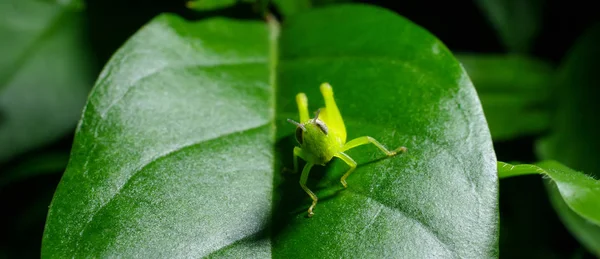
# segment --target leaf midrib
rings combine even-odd
[[[276,79],[277,62],[279,61],[277,55],[277,37],[270,36],[269,43],[269,67],[270,75],[269,82],[272,91],[270,103],[271,113],[270,118],[267,122],[255,127],[251,127],[221,135],[208,139],[206,139],[176,148],[163,154],[151,159],[136,170],[132,174],[125,182],[106,203],[100,206],[85,225],[77,242],[76,251],[79,252],[79,244],[83,237],[84,233],[97,214],[120,194],[122,189],[127,185],[132,178],[149,165],[162,158],[167,157],[183,149],[191,147],[210,141],[216,140],[234,134],[238,134],[255,129],[267,126],[271,126],[272,140],[275,144],[275,124],[276,110],[275,101],[277,90]],[[457,254],[454,250],[450,249],[449,245],[442,240],[428,225],[416,218],[411,217],[404,212],[396,208],[391,207],[374,198],[362,193],[352,192],[358,195],[363,196],[376,202],[383,206],[403,214],[407,218],[415,222],[422,227],[433,237],[448,251],[453,254]],[[389,58],[374,59],[358,57],[362,60],[378,60],[376,61],[386,60],[401,61],[401,64],[409,66],[407,61]],[[124,96],[134,87],[128,87],[125,93],[118,99],[114,103],[118,102]],[[164,67],[148,75],[144,76],[141,79],[171,67]],[[252,235],[248,235],[223,247],[227,247]],[[270,33],[275,34],[274,29],[270,27]],[[111,104],[103,113],[105,114],[113,104]],[[210,253],[216,252],[224,248],[220,248]],[[313,59],[319,61],[324,61],[324,59]],[[273,254],[273,247],[271,247],[271,253]],[[292,60],[280,60],[283,61],[294,61]],[[186,66],[196,66],[196,64]],[[441,146],[441,144],[435,143]]]
[[[81,242],[90,224],[101,211],[114,200],[134,177],[140,172],[153,163],[159,160],[174,154],[182,150],[208,142],[224,138],[232,135],[239,134],[263,127],[267,126],[271,126],[272,138],[273,144],[276,138],[275,129],[275,104],[277,58],[277,45],[279,25],[276,21],[272,20],[269,23],[269,68],[270,74],[269,83],[272,91],[270,104],[271,112],[269,120],[265,123],[255,126],[219,135],[212,138],[205,139],[172,149],[150,159],[144,163],[137,169],[135,169],[127,179],[105,203],[100,205],[92,214],[90,218],[84,225],[75,245],[75,254],[79,254]],[[236,62],[227,62],[212,64],[202,64],[198,63],[190,64],[184,64],[177,66],[166,66],[160,67],[150,73],[139,78],[127,86],[127,90],[114,101],[109,104],[103,111],[95,111],[103,120],[106,114],[135,87],[136,83],[143,79],[161,72],[168,68],[207,67],[232,66],[252,64],[258,64],[267,63],[251,58],[250,59]]]

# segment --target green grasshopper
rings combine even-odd
[[[325,107],[317,110],[313,119],[309,118],[308,107],[308,99],[304,93],[297,93],[296,98],[301,123],[288,119],[289,122],[297,126],[295,133],[295,138],[301,147],[294,147],[294,172],[298,172],[298,156],[307,162],[302,171],[300,181],[300,185],[305,192],[310,196],[313,201],[308,210],[308,217],[314,216],[313,210],[317,203],[318,198],[311,190],[307,188],[306,184],[310,170],[315,165],[320,165],[324,166],[334,157],[339,158],[349,165],[350,169],[342,176],[340,180],[345,189],[347,187],[346,178],[356,169],[357,163],[349,156],[344,152],[355,147],[367,144],[373,144],[389,157],[393,156],[400,152],[406,152],[407,148],[403,146],[391,151],[387,150],[383,145],[373,138],[369,136],[362,136],[346,142],[346,131],[343,119],[333,97],[333,90],[330,84],[326,83],[322,83],[320,87],[321,92],[325,101]]]

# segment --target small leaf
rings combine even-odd
[[[575,234],[576,237],[589,251],[597,256],[600,256],[600,226],[582,217],[571,209],[562,197],[556,186],[548,183],[547,187],[550,200],[553,206],[569,231]]]
[[[535,38],[539,32],[542,22],[542,13],[545,0],[478,0],[475,1],[488,17],[488,18],[497,31],[500,37],[509,51],[513,52],[524,53],[528,52],[532,45]]]
[[[93,71],[90,53],[86,49],[84,41],[83,12],[70,7],[78,2],[73,1],[68,4],[50,3],[46,1],[20,0],[8,0],[0,4],[0,38],[9,39],[0,49],[0,113],[0,163],[33,148],[52,142],[71,130],[75,127],[88,92],[93,83]]]
[[[93,90],[76,134],[69,164],[51,205],[42,245],[42,257],[163,257],[168,258],[227,257],[344,258],[451,257],[480,258],[497,257],[498,242],[497,181],[496,163],[490,135],[475,91],[465,72],[447,48],[428,32],[390,11],[362,5],[346,5],[316,9],[293,16],[282,25],[280,39],[277,24],[216,18],[193,23],[167,13],[155,19],[133,36],[109,61]],[[409,153],[388,158],[371,145],[347,151],[360,165],[348,179],[349,188],[343,191],[339,179],[347,167],[337,159],[326,167],[314,167],[308,184],[321,199],[312,218],[305,218],[310,199],[298,185],[299,175],[282,173],[282,166],[291,167],[294,126],[285,121],[298,116],[294,96],[301,91],[306,93],[312,111],[322,105],[318,84],[326,81],[332,84],[350,138],[369,135],[391,148],[406,145]],[[388,32],[372,29],[384,26]]]
[[[498,173],[500,178],[504,178],[532,174],[541,174],[547,176],[552,180],[549,186],[549,193],[552,202],[562,218],[567,221],[567,225],[571,230],[581,234],[580,240],[590,248],[595,254],[600,255],[600,249],[598,241],[600,236],[596,231],[600,230],[600,188],[600,181],[597,180],[587,175],[573,170],[555,161],[549,160],[532,165],[528,164],[512,165],[502,162],[498,162]]]
[[[550,177],[556,185],[561,195],[570,208],[578,214],[596,225],[600,225],[600,189],[600,181],[594,179],[582,173],[574,171],[563,165],[555,161],[545,161],[532,165],[523,164],[514,166],[503,162],[498,162],[498,169],[499,177],[503,178],[521,175],[534,174],[542,174]]]
[[[479,94],[490,130],[494,141],[500,141],[533,134],[538,134],[548,130],[550,122],[550,108],[554,69],[548,64],[540,60],[518,55],[498,55],[462,54],[457,57],[465,67]]]

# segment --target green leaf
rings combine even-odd
[[[232,5],[234,5],[239,1],[237,0],[198,0],[194,1],[188,1],[187,3],[187,7],[190,8],[197,10],[211,10],[228,7]]]
[[[555,104],[556,108],[553,115],[551,135],[539,142],[539,155],[545,159],[555,159],[572,168],[600,177],[600,162],[597,158],[597,150],[600,145],[600,126],[597,112],[600,108],[600,104],[597,99],[600,94],[600,84],[597,78],[600,65],[600,51],[598,47],[600,43],[600,23],[592,27],[580,38],[564,60],[559,72],[558,86],[555,95]]]
[[[161,15],[132,37],[108,63],[92,92],[76,135],[69,165],[52,202],[43,240],[42,257],[104,257],[114,255],[129,257],[294,257],[452,257],[481,258],[496,257],[498,252],[497,171],[491,139],[476,93],[465,72],[446,47],[425,30],[387,10],[361,5],[345,5],[312,10],[292,17],[282,24],[280,38],[276,24],[216,18],[192,23],[171,15]],[[291,167],[294,126],[284,120],[298,117],[294,97],[300,90],[307,93],[311,111],[324,104],[317,87],[324,81],[332,83],[350,138],[370,135],[389,147],[407,146],[408,153],[388,158],[372,145],[347,151],[360,165],[348,179],[349,188],[343,190],[338,178],[349,168],[337,159],[327,166],[313,168],[308,185],[320,198],[313,218],[305,217],[310,200],[298,184],[299,174],[282,173],[282,166]],[[372,29],[385,26],[388,32]]]
[[[319,8],[334,4],[338,4],[346,2],[351,2],[354,0],[273,0],[273,3],[278,9],[282,14],[285,17],[310,10],[312,8]]]
[[[563,220],[567,221],[567,227],[576,233],[580,233],[579,237],[581,242],[591,249],[595,254],[600,255],[600,247],[598,242],[600,226],[600,190],[600,181],[597,180],[583,173],[575,171],[553,160],[540,162],[535,165],[523,164],[514,166],[507,163],[498,162],[498,173],[500,178],[504,178],[523,175],[536,174],[541,174],[547,176],[552,180],[548,186],[548,190],[552,203],[559,213]]]
[[[600,51],[597,47],[600,43],[600,24],[596,24],[588,29],[574,45],[563,62],[559,72],[558,86],[555,94],[556,98],[556,109],[553,115],[551,134],[538,142],[538,155],[544,159],[554,159],[570,167],[596,177],[600,177],[600,162],[597,158],[597,150],[600,145],[600,130],[597,112],[600,108],[600,104],[597,99],[600,94],[600,86],[597,78],[600,65]],[[565,224],[576,237],[591,251],[600,256],[600,228],[585,227],[584,220],[575,215],[570,215],[568,211],[564,211],[560,205],[555,207]]]
[[[241,2],[248,3],[254,3],[258,1],[256,0],[192,0],[187,2],[187,7],[195,10],[202,11],[206,11],[225,8],[233,6]]]
[[[8,0],[0,2],[0,38],[7,39],[0,50],[0,124],[0,163],[33,148],[54,141],[75,127],[88,92],[93,82],[93,71],[91,57],[85,46],[82,11],[75,10],[76,1],[68,5],[41,1]]]
[[[277,7],[278,11],[282,13],[283,16],[289,16],[299,12],[301,12],[309,10],[312,6],[312,1],[310,0],[298,0],[294,1],[284,0],[272,0],[273,4]]]
[[[600,256],[600,226],[582,217],[571,209],[562,197],[555,185],[548,184],[547,187],[551,203],[555,209],[568,230],[575,235],[575,236],[589,251],[597,256]]]
[[[542,22],[542,12],[544,9],[545,0],[477,0],[476,2],[480,8],[488,17],[491,23],[497,31],[502,41],[509,51],[513,52],[524,53],[528,52],[531,47],[541,28]]]
[[[456,56],[465,67],[479,94],[490,130],[494,141],[506,140],[527,135],[538,134],[548,130],[550,122],[550,107],[553,79],[553,68],[543,61],[519,55],[498,55],[463,54]]]
[[[588,175],[575,171],[555,161],[550,160],[537,163],[537,165],[530,165],[526,164],[514,166],[503,162],[498,162],[498,172],[500,178],[531,174],[542,174],[550,177],[556,185],[562,197],[570,208],[584,218],[597,225],[600,225],[600,203],[597,202],[600,200],[600,181],[596,180]]]

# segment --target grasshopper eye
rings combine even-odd
[[[303,132],[307,130],[306,129],[304,126],[304,125],[290,119],[287,119],[287,121],[297,126],[295,133],[296,141],[297,139],[298,143],[302,145],[303,143]]]
[[[303,134],[304,130],[300,127],[297,127],[295,133],[296,141],[297,139],[298,143],[302,145],[303,143]]]
[[[319,120],[315,120],[315,123],[320,130],[326,135],[328,134],[328,129],[325,123]]]

